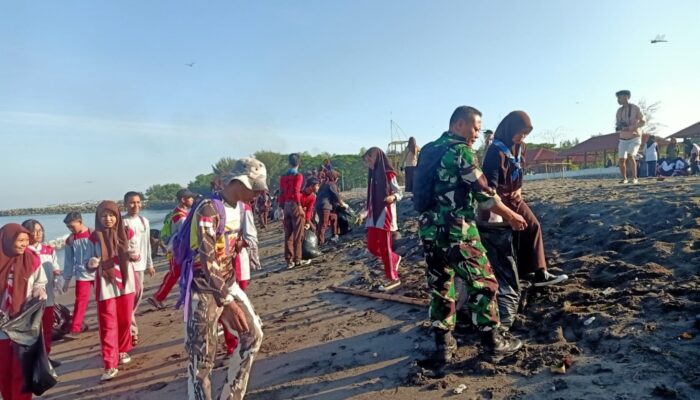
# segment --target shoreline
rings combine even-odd
[[[99,202],[83,202],[85,203],[65,204],[57,205],[53,206],[41,207],[21,208],[4,210],[0,210],[0,217],[8,217],[26,215],[40,215],[63,214],[73,211],[77,211],[83,213],[94,213],[96,210]],[[176,202],[172,201],[167,202],[163,201],[145,201],[143,209],[146,210],[162,210],[171,209],[176,206]],[[122,201],[116,202],[121,206],[123,206]]]

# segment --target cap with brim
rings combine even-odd
[[[236,180],[244,184],[249,190],[258,191],[262,191],[269,190],[266,181],[267,176],[266,172],[266,168],[264,164],[258,160],[253,158],[244,158],[237,161],[231,170],[227,172],[222,172],[219,177],[223,185],[228,185],[231,181]]]
[[[631,96],[631,92],[628,90],[621,90],[617,92],[616,91],[616,96],[618,96],[618,97],[622,95]]]

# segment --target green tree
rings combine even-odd
[[[163,201],[170,202],[175,200],[177,191],[181,190],[183,188],[181,185],[174,183],[160,185],[160,184],[153,185],[148,188],[145,193],[146,196],[149,201]]]
[[[206,195],[211,192],[211,184],[214,178],[213,172],[208,174],[200,174],[195,177],[194,181],[189,182],[187,187],[191,191],[199,194]]]

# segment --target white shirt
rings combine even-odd
[[[645,153],[645,159],[647,162],[652,161],[657,161],[658,159],[658,145],[655,141],[651,146],[646,146],[646,144],[644,149]]]
[[[129,251],[139,254],[141,257],[139,261],[131,262],[134,271],[139,272],[145,271],[147,267],[152,267],[153,265],[150,240],[150,222],[144,217],[138,216],[127,216],[129,215],[123,217],[124,224],[133,231],[134,235],[129,241]]]

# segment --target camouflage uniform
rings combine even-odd
[[[464,139],[450,132],[446,132],[435,142],[439,144],[450,144],[449,150],[445,153],[437,170],[437,178],[434,189],[436,204],[432,209],[422,214],[420,222],[420,236],[422,240],[427,264],[427,280],[432,293],[429,314],[435,328],[447,330],[452,330],[456,322],[456,310],[455,275],[460,276],[465,282],[472,322],[483,331],[487,331],[499,325],[499,320],[497,299],[498,283],[486,255],[486,249],[481,243],[475,220],[475,206],[486,209],[493,207],[498,197],[490,188],[477,164],[476,157],[472,149],[468,147]]]

